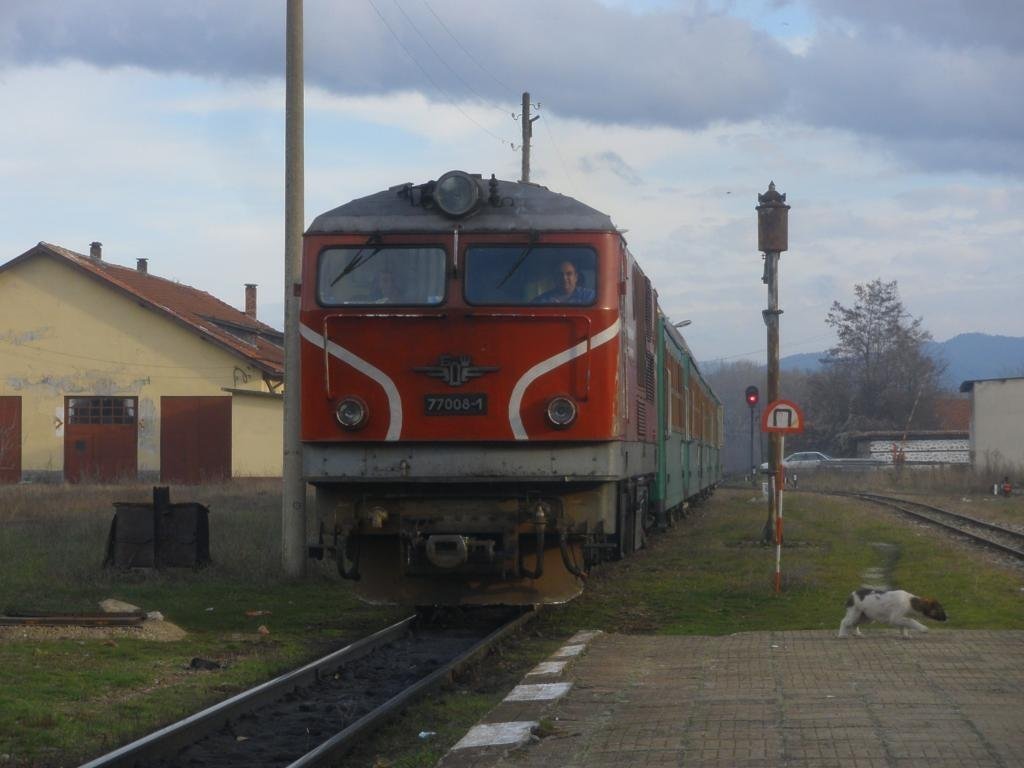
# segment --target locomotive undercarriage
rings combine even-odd
[[[334,555],[341,575],[356,581],[356,593],[372,602],[455,605],[481,603],[529,604],[567,601],[580,593],[585,573],[593,564],[618,555],[621,548],[614,534],[618,498],[615,483],[584,483],[524,485],[436,484],[401,486],[366,483],[358,486],[318,485],[316,502],[321,523],[320,540],[311,550],[312,556]]]

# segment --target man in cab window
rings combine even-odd
[[[595,292],[593,288],[584,287],[581,283],[581,277],[572,261],[564,261],[560,263],[555,287],[542,293],[533,299],[533,303],[544,304],[591,304],[595,298]]]

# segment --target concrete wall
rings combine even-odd
[[[907,463],[927,463],[968,464],[970,444],[968,439],[911,439],[906,442],[880,439],[869,441],[867,457],[888,463],[893,463],[893,446],[895,441],[901,446]]]
[[[972,461],[976,469],[984,470],[989,468],[996,470],[1024,469],[1024,378],[975,381],[971,391],[971,421],[970,432]]]
[[[64,444],[64,398],[68,395],[117,395],[138,397],[138,467],[141,477],[151,477],[160,470],[160,397],[166,395],[225,395],[224,388],[265,389],[260,372],[241,358],[201,338],[198,334],[139,304],[126,295],[54,259],[38,256],[0,272],[0,394],[22,397],[22,468],[26,478],[61,479],[63,468]],[[233,426],[240,444],[281,438],[268,432],[260,416],[252,434],[243,418]],[[271,466],[247,449],[239,466],[263,469]]]

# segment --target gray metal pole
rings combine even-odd
[[[304,574],[306,561],[305,501],[306,489],[302,477],[302,449],[300,436],[301,400],[299,317],[300,302],[296,290],[301,280],[302,235],[304,226],[303,85],[303,0],[287,0],[286,46],[285,260],[284,444],[282,498],[282,565],[287,576],[297,577]]]

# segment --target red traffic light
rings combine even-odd
[[[759,400],[759,389],[755,386],[748,386],[745,391],[745,398],[748,405],[752,408],[758,404]]]

